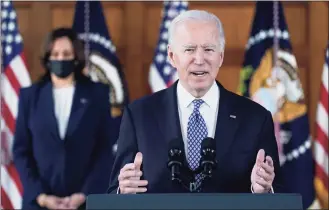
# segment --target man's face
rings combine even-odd
[[[196,21],[189,20],[177,25],[174,34],[172,45],[168,45],[168,55],[170,59],[171,65],[177,69],[179,78],[182,84],[192,95],[197,96],[204,95],[210,88],[217,76],[219,68],[222,65],[224,54],[221,50],[219,44],[219,35],[218,30],[214,22]]]

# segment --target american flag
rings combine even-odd
[[[176,16],[182,12],[186,11],[188,7],[188,2],[184,1],[164,1],[164,8],[162,12],[162,22],[160,28],[160,32],[154,58],[150,68],[149,77],[149,81],[150,87],[152,92],[156,92],[160,90],[164,89],[168,87],[178,79],[178,76],[175,68],[172,67],[167,58],[167,47],[169,34],[168,33],[169,26],[171,22]]]
[[[329,140],[328,135],[328,100],[329,96],[328,85],[328,80],[329,74],[328,76],[329,56],[329,42],[326,52],[325,63],[323,68],[322,77],[322,81],[320,87],[320,96],[317,109],[316,122],[316,138],[314,142],[314,153],[316,165],[316,170],[315,185],[317,193],[317,196],[323,209],[328,209],[328,144]]]
[[[16,18],[17,15],[14,9],[11,1],[2,1],[1,4],[2,9],[1,12],[1,26],[2,36],[1,34],[2,48],[1,85],[1,123],[0,121],[1,128],[0,133],[1,131],[1,209],[21,209],[22,193],[22,186],[17,172],[13,164],[11,150],[13,142],[13,136],[15,128],[15,120],[17,116],[18,100],[19,89],[22,87],[27,86],[31,83],[24,56],[23,50],[22,37],[19,31]]]

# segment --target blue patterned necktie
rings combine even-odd
[[[198,168],[201,156],[200,152],[201,148],[201,143],[203,139],[207,137],[208,133],[205,121],[200,113],[199,108],[205,102],[201,99],[194,99],[193,102],[194,108],[192,113],[189,118],[187,129],[188,149],[188,162],[191,169],[194,170]],[[197,186],[200,186],[201,182],[201,175],[199,174],[194,178],[196,178],[196,182]]]

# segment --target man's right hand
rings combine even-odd
[[[120,171],[120,173],[118,177],[119,184],[120,194],[129,194],[142,193],[147,191],[146,187],[148,183],[147,180],[140,180],[142,173],[141,169],[142,161],[143,158],[142,153],[138,152],[136,155],[133,163],[126,164]]]

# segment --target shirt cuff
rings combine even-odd
[[[118,186],[117,190],[117,194],[120,194],[120,188]]]
[[[271,185],[271,190],[267,193],[274,193],[273,187]],[[252,193],[254,193],[252,186],[252,185],[251,183],[251,188],[250,188]]]

